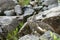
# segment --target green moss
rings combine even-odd
[[[17,40],[18,38],[17,33],[18,35],[18,28],[17,28],[13,31],[8,33],[6,40]]]
[[[28,5],[30,1],[28,0],[19,0],[19,4],[23,6],[26,5]]]
[[[60,36],[59,38],[54,34],[51,32],[50,31],[51,36],[53,39],[54,40],[60,40]]]

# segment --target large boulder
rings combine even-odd
[[[35,17],[36,20],[44,19],[47,18],[56,16],[60,16],[60,6],[56,7],[55,7],[49,10],[43,11],[44,12],[39,12]]]

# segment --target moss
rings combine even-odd
[[[18,3],[23,6],[28,5],[30,1],[28,0],[19,0],[19,2]]]

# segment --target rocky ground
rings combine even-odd
[[[18,4],[19,3],[15,0],[0,0],[0,40],[60,40],[60,6],[57,0],[46,0],[48,1],[44,0],[38,1],[33,1],[31,0],[29,5],[22,6]],[[7,33],[11,33],[13,31],[12,35],[11,35]]]
[[[27,19],[27,22],[23,25],[23,27],[20,29],[19,33],[21,37],[22,37],[21,39],[23,40],[25,40],[25,39],[22,39],[22,38],[26,38],[26,40],[27,40],[27,37],[28,37],[29,40],[34,40],[34,39],[30,39],[30,36],[29,35],[31,35],[31,34],[34,35],[33,37],[34,38],[35,35],[38,35],[39,36],[40,35],[41,36],[41,35],[44,35],[45,32],[47,32],[48,30],[51,30],[52,32],[55,32],[55,33],[60,34],[59,30],[60,31],[60,25],[59,24],[60,24],[60,13],[59,13],[59,7],[56,7],[46,11],[42,12],[42,14],[40,13],[40,14],[38,14],[31,17],[30,17]],[[42,37],[42,39],[40,39],[40,40],[43,40],[44,39],[44,40],[54,40],[51,38],[51,39],[46,39],[45,37],[47,36],[44,37],[44,36]],[[39,38],[36,37],[37,39],[36,40],[39,40]],[[27,35],[27,37],[24,36],[24,35]],[[45,34],[48,35],[48,33]],[[43,15],[45,15],[44,17]],[[57,13],[55,14],[55,13]],[[30,34],[28,35],[28,34]],[[57,8],[57,9],[56,9]],[[46,13],[46,14],[45,13]],[[28,29],[27,29],[28,28]],[[49,36],[50,37],[50,36]],[[45,38],[45,39],[44,38]]]

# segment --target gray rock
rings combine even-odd
[[[12,31],[18,26],[22,19],[19,15],[19,17],[17,16],[1,16],[0,19],[0,34],[4,37],[6,37],[8,33]]]
[[[22,17],[18,16],[0,16],[0,39],[4,39],[5,40],[6,36],[7,38],[8,33],[14,31],[19,24],[23,19]]]
[[[4,29],[6,28],[6,30],[4,30],[5,31],[7,30],[8,31],[10,31],[10,28],[12,31],[13,26],[15,29],[15,26],[17,26],[17,22],[18,23],[16,19],[16,17],[8,17],[2,16],[4,17],[0,17],[1,28],[2,27]],[[14,21],[15,21],[15,25],[16,24],[14,27]],[[14,19],[15,19],[15,20],[14,20]]]
[[[14,9],[10,10],[3,11],[5,12],[3,13],[7,16],[13,16],[14,14]]]
[[[55,7],[49,10],[47,10],[43,12],[39,12],[39,14],[37,14],[35,18],[36,18],[36,20],[44,19],[47,18],[56,16],[60,16],[60,6],[56,7]],[[44,15],[45,15],[45,16],[44,17]]]
[[[17,16],[21,14],[22,14],[22,9],[20,5],[16,5],[14,8],[17,15]]]
[[[4,38],[6,38],[8,34],[9,33],[15,30],[19,25],[19,23],[24,19],[22,17],[18,16],[0,16],[0,39],[4,39],[5,40]]]
[[[33,14],[34,10],[31,8],[27,7],[26,9],[25,7],[24,16],[28,16]]]
[[[58,1],[56,0],[42,0],[43,3],[41,4],[46,5],[58,4]]]
[[[50,9],[54,7],[57,7],[58,5],[58,1],[56,0],[41,0],[42,4],[42,5],[49,6],[46,8]]]
[[[26,35],[22,37],[18,40],[39,40],[39,37],[34,35]]]
[[[16,4],[15,4],[13,0],[0,0],[0,4],[1,10],[12,9],[13,9]]]
[[[38,11],[43,7],[41,6],[37,6],[33,7],[34,10],[38,10]]]
[[[60,35],[57,34],[53,32],[49,31],[48,31],[46,32],[42,35],[38,36],[31,34],[26,35],[19,38],[21,39],[18,40],[54,40],[55,36],[57,40],[58,39],[60,38]]]

